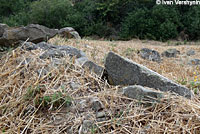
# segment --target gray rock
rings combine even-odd
[[[169,49],[165,51],[161,54],[161,55],[165,57],[176,57],[178,53],[179,55],[180,53],[181,52],[175,49]]]
[[[69,33],[73,36],[73,38],[77,39],[81,39],[81,38],[78,32],[77,31],[73,31]]]
[[[96,122],[101,122],[109,120],[109,118],[107,117],[101,117],[103,118],[99,118],[95,119],[98,121]]]
[[[22,49],[26,50],[27,51],[35,50],[39,48],[38,47],[35,43],[29,42],[23,42],[22,45],[23,43]]]
[[[25,27],[11,28],[5,30],[3,34],[0,38],[0,45],[7,45],[9,46],[13,44],[17,44],[21,41],[25,41],[29,38],[28,42],[29,41],[35,43],[40,43],[38,42],[46,41],[51,38],[55,36],[58,32],[58,30],[52,29],[50,29],[44,26],[36,24],[31,24]]]
[[[94,111],[97,112],[103,109],[104,107],[103,103],[97,98],[92,98],[91,101],[91,106]]]
[[[43,47],[42,45],[38,46],[44,49],[48,49],[40,56],[41,59],[50,58],[59,58],[64,56],[67,55],[71,57],[75,56],[77,58],[84,57],[85,55],[84,51],[83,53],[82,51],[70,46],[59,46],[48,44],[46,45],[48,46]]]
[[[46,42],[41,42],[36,44],[31,42],[24,42],[22,44],[24,43],[25,44],[21,47],[24,49],[28,51],[29,49],[29,51],[32,50],[40,49],[45,50],[53,49],[57,49],[59,47],[57,45],[53,45]]]
[[[86,57],[86,55],[83,51],[79,50],[78,49],[71,46],[66,46],[62,45],[64,46],[58,46],[58,49],[62,51],[65,51],[67,55],[69,55],[71,57],[76,56],[76,58],[85,57]]]
[[[80,39],[82,38],[80,37],[78,32],[73,29],[75,28],[70,27],[66,27],[61,29],[60,28],[59,32],[58,32],[61,37],[71,38]]]
[[[99,122],[105,121],[109,120],[109,118],[108,114],[103,111],[99,112],[97,112],[96,115],[96,121]]]
[[[63,51],[61,51],[57,49],[51,49],[49,50],[44,52],[40,57],[41,59],[52,58],[60,58],[65,56],[65,52]]]
[[[21,62],[22,67],[23,66],[26,66],[30,63],[32,59],[30,58],[25,58],[27,59],[23,60],[23,62]]]
[[[195,51],[193,50],[189,50],[186,52],[187,56],[195,55]]]
[[[75,31],[75,29],[71,27],[66,27],[64,28],[63,28],[59,30],[59,34],[64,34],[70,32]]]
[[[100,111],[102,112],[97,112],[96,114],[96,118],[101,118],[106,117],[106,115],[104,111]]]
[[[81,57],[76,59],[75,60],[75,64],[79,66],[82,66],[87,60],[88,62],[88,58],[86,57]]]
[[[187,63],[190,65],[200,65],[200,59],[192,59]]]
[[[0,23],[0,38],[2,36],[5,31],[5,30],[9,28],[8,25]]]
[[[130,86],[123,88],[123,95],[124,95],[130,98],[139,100],[143,100],[154,101],[158,99],[162,98],[163,95],[161,93],[154,91],[150,89],[145,88],[139,85],[133,85],[135,86]]]
[[[41,43],[37,43],[37,47],[43,50],[56,49],[59,47],[57,45],[53,45],[46,42],[39,42]]]
[[[87,100],[81,100],[79,103],[78,109],[80,112],[84,112],[88,106],[87,104]]]
[[[92,72],[93,72],[97,75],[101,77],[103,74],[104,68],[91,61],[87,60],[89,61],[84,62],[82,66],[83,68],[87,68],[88,69]]]
[[[37,44],[35,44],[31,42],[25,42],[25,44],[21,47],[25,50],[35,50],[40,48],[41,49],[46,51],[40,56],[41,59],[50,58],[59,58],[64,56],[67,55],[71,57],[75,56],[77,58],[82,58],[77,60],[77,63],[83,64],[82,59],[86,59],[84,60],[88,59],[86,58],[86,54],[82,51],[70,46],[53,45],[45,42],[41,42]]]
[[[51,65],[55,67],[60,66],[58,65],[63,65],[64,63],[62,59],[54,58],[51,60]]]
[[[87,134],[91,132],[91,130],[94,126],[94,121],[88,120],[84,120],[82,124],[79,129],[79,134]]]
[[[108,82],[113,85],[139,85],[148,87],[163,91],[168,91],[173,92],[185,97],[190,98],[193,96],[192,92],[187,88],[178,84],[155,72],[151,70],[146,67],[136,63],[130,60],[124,58],[112,52],[109,52],[106,58],[105,65],[105,69],[107,73],[108,77]]]
[[[49,69],[48,68],[44,68],[42,69],[38,69],[37,72],[38,76],[42,77],[43,76],[47,75],[49,73]]]
[[[140,53],[139,53],[142,58],[145,59],[152,61],[160,62],[161,60],[159,52],[157,52],[157,51],[146,48],[144,48],[140,50]]]
[[[77,83],[73,82],[70,83],[70,88],[74,90],[81,88],[79,87],[81,86]]]

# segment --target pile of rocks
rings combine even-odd
[[[109,52],[106,58],[105,63],[105,67],[102,67],[98,65],[92,61],[87,58],[85,53],[73,47],[69,46],[61,46],[57,45],[49,44],[45,42],[42,42],[35,44],[31,42],[27,42],[23,44],[22,48],[25,50],[29,51],[33,50],[40,49],[44,51],[39,57],[42,59],[51,58],[60,58],[66,55],[70,57],[75,57],[75,64],[84,68],[86,68],[97,75],[98,77],[103,78],[107,80],[109,84],[114,85],[120,85],[124,86],[129,85],[132,87],[128,88],[124,88],[124,94],[131,96],[132,91],[129,94],[129,90],[134,90],[135,90],[133,97],[135,94],[137,99],[142,97],[137,97],[138,92],[138,88],[141,91],[139,91],[144,97],[146,92],[155,92],[156,91],[151,91],[151,89],[146,89],[138,87],[137,88],[131,86],[138,85],[151,88],[162,91],[167,92],[172,92],[185,97],[190,98],[192,97],[192,94],[189,89],[178,84],[153,71],[144,66],[143,66],[132,61],[122,57],[112,52]],[[155,98],[154,93],[149,93],[152,94]]]
[[[59,35],[63,37],[70,38],[80,39],[80,37],[77,31],[70,27],[63,28],[59,30],[57,29],[51,29],[41,25],[37,24],[31,24],[24,27],[25,26],[17,27],[10,27],[5,24],[0,24],[0,46],[14,46],[18,44],[19,44],[19,42],[28,40],[29,41],[33,43],[38,43],[44,41],[46,41],[51,38],[57,35]]]
[[[24,50],[29,51],[40,49],[44,52],[40,55],[40,59],[52,58],[56,58],[58,59],[67,55],[71,57],[75,57],[75,64],[88,69],[93,72],[98,76],[107,80],[109,84],[114,85],[124,85],[122,86],[130,85],[131,87],[124,89],[124,95],[133,96],[128,92],[132,93],[132,90],[134,90],[136,94],[140,93],[144,96],[150,92],[154,92],[156,91],[150,91],[151,89],[146,90],[140,87],[133,87],[133,85],[138,85],[155,89],[155,90],[166,91],[172,92],[185,97],[190,98],[193,96],[189,89],[178,84],[151,70],[146,67],[124,58],[112,52],[108,53],[105,63],[105,67],[101,67],[86,57],[85,53],[78,49],[70,46],[64,46],[49,44],[45,42],[48,39],[53,37],[58,34],[62,36],[67,36],[74,37],[80,40],[80,37],[76,31],[73,28],[67,27],[60,30],[54,29],[50,29],[46,27],[36,24],[31,24],[25,27],[11,28],[4,24],[0,24],[0,45],[10,45],[18,43],[25,40],[29,39],[30,42],[25,42],[22,47]],[[159,52],[147,48],[143,48],[140,52],[142,58],[158,62],[162,61],[161,60]],[[172,57],[176,57],[177,54],[180,54],[180,51],[173,49],[169,49],[162,53],[161,56]],[[193,52],[188,52],[189,56],[195,53]],[[57,59],[56,62],[60,62]],[[197,62],[199,63],[199,61],[194,61]],[[140,98],[142,97],[135,97]],[[155,94],[151,93],[149,94]],[[137,95],[135,96],[141,96]]]
[[[160,54],[158,51],[149,49],[150,48],[142,48],[139,52],[140,57],[146,60],[152,61],[160,63],[162,60],[161,56],[163,57],[172,58],[176,58],[178,54],[179,55],[181,54],[179,50],[173,48],[165,50],[165,51]],[[200,65],[200,59],[198,59],[194,58],[196,59],[191,59],[187,62],[189,66],[190,65]],[[191,49],[189,50],[185,53],[186,56],[190,56],[195,55],[195,51]]]

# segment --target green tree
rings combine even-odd
[[[33,2],[32,3],[30,7],[31,7],[30,17],[31,23],[36,23],[47,26],[47,27],[54,28],[60,28],[62,24],[63,19],[64,19],[68,17],[72,14],[73,14],[73,10],[71,2],[68,0],[42,0]]]

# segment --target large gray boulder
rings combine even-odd
[[[135,85],[135,84],[144,86],[167,92],[168,91],[173,92],[179,95],[184,96],[188,98],[191,98],[193,95],[191,91],[187,88],[178,84],[155,72],[151,70],[146,67],[136,63],[130,60],[124,58],[112,52],[109,52],[106,58],[105,65],[105,69],[108,76],[108,82],[113,85]]]
[[[25,27],[11,28],[6,29],[3,34],[0,38],[0,45],[9,46],[15,44],[17,44],[21,41],[25,41],[28,39],[30,40],[27,40],[33,43],[40,43],[38,42],[46,41],[51,38],[55,36],[58,32],[58,30],[54,29],[50,29],[44,26],[36,24],[31,24]]]

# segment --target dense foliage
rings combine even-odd
[[[0,9],[0,17],[1,23],[6,23],[11,26],[26,25],[32,23],[37,23],[52,28],[60,28],[68,26],[74,27],[82,36],[99,35],[97,36],[109,38],[117,37],[121,39],[126,39],[137,38],[146,39],[161,40],[176,39],[181,33],[186,35],[190,40],[198,40],[200,37],[200,7],[196,6],[178,6],[156,5],[155,0],[86,0],[8,0],[1,0]]]

